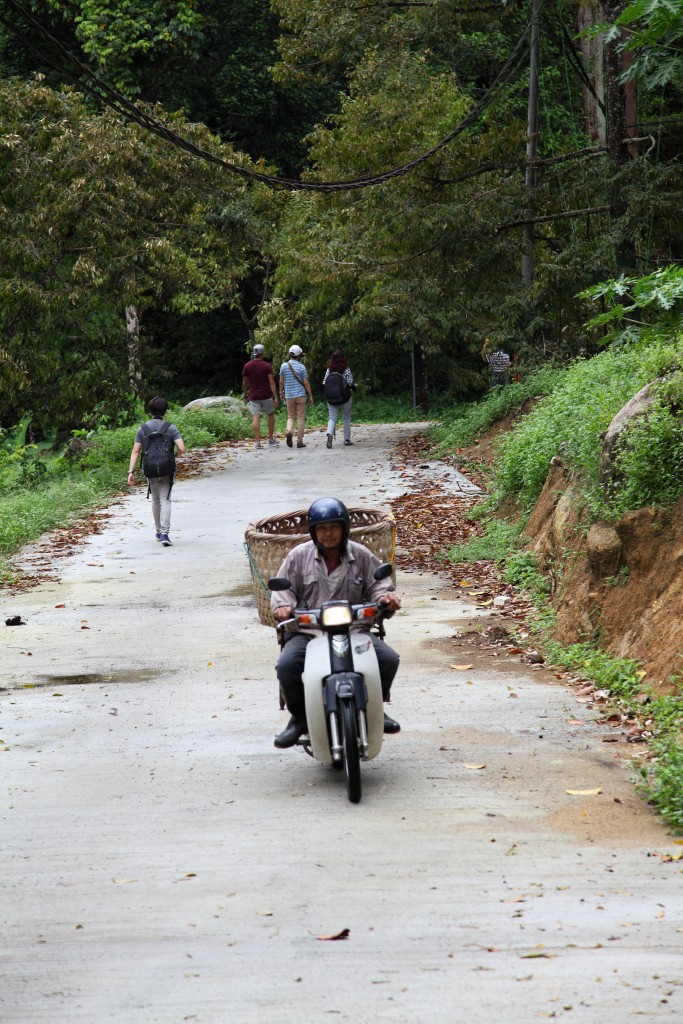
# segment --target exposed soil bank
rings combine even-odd
[[[554,459],[542,492],[524,533],[534,551],[541,555],[542,565],[553,581],[552,603],[557,612],[557,639],[566,644],[592,640],[617,657],[638,659],[657,693],[672,691],[671,676],[683,672],[683,572],[683,499],[668,509],[644,508],[628,513],[614,524],[587,524],[578,487],[560,459]]]

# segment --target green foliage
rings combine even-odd
[[[548,579],[540,570],[537,556],[527,551],[513,551],[506,557],[505,572],[505,579],[510,583],[531,596],[536,603],[540,603],[549,596],[550,590]]]
[[[453,563],[470,563],[480,561],[503,561],[513,548],[521,528],[521,524],[493,518],[486,523],[484,533],[474,537],[460,545],[453,546],[448,553],[448,560]]]
[[[662,506],[674,503],[683,493],[683,421],[669,406],[658,402],[645,415],[631,424],[624,434],[615,459],[615,467],[620,479],[609,491],[608,504],[613,514],[618,515],[628,510],[654,505]]]
[[[260,246],[269,230],[270,212],[264,217],[264,189],[230,181],[230,190],[218,168],[196,160],[135,126],[124,125],[113,114],[91,115],[81,95],[68,90],[56,93],[40,82],[27,84],[0,81],[0,122],[4,139],[0,151],[1,210],[6,227],[0,238],[0,333],[0,423],[13,422],[28,408],[38,429],[48,423],[61,430],[80,424],[95,407],[111,418],[135,399],[129,380],[131,358],[142,373],[151,363],[144,331],[137,351],[129,346],[123,310],[132,304],[142,316],[150,308],[173,309],[185,314],[238,301],[240,282],[260,264]],[[158,108],[151,112],[198,144],[235,158],[200,126],[187,124],[181,117],[168,117]]]
[[[671,85],[680,90],[683,86],[683,11],[680,4],[672,0],[631,0],[620,13],[612,30],[612,36],[618,38],[618,30],[625,30],[623,48],[633,54],[634,58],[628,67],[625,78],[637,78],[649,91],[661,90],[663,86]]]
[[[683,745],[680,735],[680,731],[683,724],[683,714],[680,710],[676,730],[653,743],[652,747],[657,759],[649,765],[641,768],[644,792],[656,807],[666,822],[679,834],[683,831]]]
[[[582,292],[578,298],[587,298],[600,303],[604,308],[603,312],[591,318],[586,325],[590,328],[617,325],[601,339],[601,344],[635,342],[645,345],[654,343],[663,344],[674,342],[683,338],[683,267],[671,265],[660,269],[646,276],[632,277],[624,276],[594,285]]]
[[[548,366],[537,371],[521,381],[514,381],[504,387],[493,388],[478,402],[457,406],[444,414],[438,425],[433,428],[430,435],[442,451],[465,446],[482,434],[485,430],[506,417],[510,413],[520,409],[525,401],[549,394],[562,378],[563,370]]]
[[[535,501],[545,481],[552,457],[558,455],[589,484],[597,484],[601,436],[613,417],[632,396],[651,379],[651,365],[634,350],[609,350],[589,360],[576,361],[556,382],[556,386],[513,430],[500,444],[500,456],[495,469],[496,491],[499,499],[516,496],[522,508],[528,509]]]

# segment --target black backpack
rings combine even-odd
[[[346,403],[352,395],[351,387],[344,378],[341,373],[334,371],[329,371],[323,385],[323,390],[324,396],[327,402],[332,405],[341,405]]]
[[[168,434],[171,423],[164,422],[160,428],[155,428],[146,423],[142,425],[143,436],[142,443],[142,466],[145,477],[149,480],[155,478],[170,477],[169,495],[172,487],[176,466],[174,454],[174,441]]]

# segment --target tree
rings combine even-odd
[[[241,283],[259,265],[259,230],[267,234],[272,217],[272,196],[262,187],[227,178],[221,168],[198,161],[133,125],[124,125],[112,114],[89,114],[82,96],[70,89],[56,92],[41,83],[3,82],[0,88],[0,121],[3,145],[0,151],[0,191],[5,229],[0,240],[0,328],[5,341],[0,363],[0,423],[15,422],[24,411],[32,411],[35,424],[66,428],[97,412],[118,413],[131,392],[124,310],[132,306],[142,321],[150,308],[171,309],[183,315],[237,302]],[[241,159],[201,128],[176,117],[170,123],[199,145],[213,148],[229,159]],[[144,373],[145,351],[138,356]]]

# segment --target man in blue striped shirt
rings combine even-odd
[[[286,403],[288,416],[286,430],[286,442],[290,449],[293,445],[292,438],[295,418],[297,422],[297,448],[302,448],[306,446],[303,440],[304,434],[306,407],[306,397],[311,405],[314,401],[309,382],[306,368],[300,360],[303,353],[301,347],[295,344],[289,348],[289,360],[282,363],[279,374],[279,387],[281,400]]]

